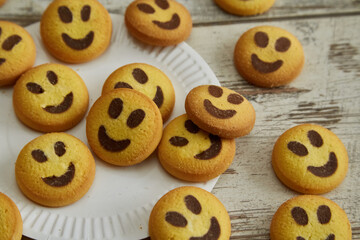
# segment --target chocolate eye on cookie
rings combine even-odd
[[[183,187],[176,188],[163,196],[155,205],[150,215],[149,224],[149,231],[151,239],[179,239],[202,240],[225,240],[230,238],[231,230],[230,218],[225,208],[219,200],[212,194],[200,188],[196,187],[185,186]]]
[[[108,92],[118,88],[127,88],[137,90],[151,98],[160,110],[162,117],[164,122],[169,118],[173,110],[175,102],[175,91],[173,86],[169,78],[159,69],[153,66],[143,63],[133,63],[121,67],[116,70],[108,77],[103,86],[102,94],[106,94]]]
[[[339,138],[329,130],[318,125],[310,124],[303,124],[294,127],[288,130],[279,137],[274,146],[272,158],[273,169],[280,180],[289,187],[299,192],[310,194],[319,194],[331,191],[341,183],[345,177],[348,169],[348,155],[345,147]]]
[[[0,21],[0,87],[14,84],[18,78],[23,73],[32,67],[35,61],[36,53],[36,48],[33,40],[29,33],[25,29],[18,25],[10,22],[4,21]]]
[[[89,112],[86,123],[86,133],[89,144],[92,149],[99,158],[109,163],[120,166],[128,166],[140,163],[146,159],[156,148],[161,138],[162,132],[162,119],[160,111],[154,102],[149,97],[138,91],[126,88],[118,88],[104,94],[95,102]]]
[[[21,76],[14,87],[13,98],[14,109],[17,116],[24,124],[35,130],[43,132],[63,131],[71,128],[81,121],[87,111],[89,99],[87,88],[81,77],[73,70],[65,65],[57,64],[43,64],[31,69]]]
[[[202,129],[214,135],[217,135],[223,138],[234,138],[243,136],[249,134],[253,128],[255,123],[255,110],[249,101],[244,97],[238,93],[227,88],[213,85],[203,85],[192,89],[186,97],[185,104],[186,113],[191,120]]]
[[[218,176],[226,170],[232,162],[235,154],[235,143],[234,139],[224,139],[212,134],[210,134],[202,130],[189,119],[186,114],[184,114],[176,118],[169,123],[164,130],[162,139],[158,147],[158,158],[165,170],[175,177],[183,180],[196,182],[209,180]]]
[[[47,8],[43,14],[40,26],[40,33],[45,46],[52,55],[62,61],[70,63],[81,63],[89,61],[101,55],[107,48],[110,42],[112,31],[112,22],[109,14],[105,8],[96,0],[79,0],[75,1],[69,0],[54,0]]]
[[[214,0],[217,5],[224,10],[229,13],[242,16],[247,16],[261,14],[265,12],[271,8],[275,1],[276,0],[235,0],[237,1],[231,0]]]
[[[15,165],[15,174],[17,183],[22,192],[30,199],[35,202],[42,205],[52,207],[58,207],[68,205],[77,201],[84,196],[91,186],[95,175],[95,161],[90,151],[85,144],[78,139],[66,133],[49,133],[36,138],[28,143],[20,152]]]
[[[288,200],[280,206],[274,215],[271,223],[270,232],[270,236],[272,240],[283,240],[292,239],[296,240],[319,239],[330,240],[343,239],[350,240],[352,236],[350,223],[345,212],[334,202],[321,196],[311,195],[301,195]]]
[[[179,3],[173,0],[134,0],[127,8],[125,15],[125,23],[130,34],[138,40],[148,44],[162,46],[175,45],[187,39],[191,32],[192,28],[192,22],[191,15],[185,7]]]
[[[235,65],[238,71],[243,78],[250,83],[262,87],[275,87],[287,84],[294,80],[300,73],[304,64],[304,53],[301,44],[295,36],[283,29],[271,26],[259,26],[246,31],[239,39],[235,47],[234,54],[234,59]]]

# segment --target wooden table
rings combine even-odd
[[[323,195],[339,204],[347,214],[352,226],[353,239],[360,239],[360,86],[360,0],[304,0],[300,1],[288,0],[278,0],[268,13],[252,17],[239,17],[225,13],[214,4],[212,0],[179,0],[192,14],[194,27],[191,36],[186,42],[204,58],[216,75],[222,86],[230,88],[242,94],[252,102],[257,114],[256,124],[250,135],[236,139],[236,156],[231,166],[220,178],[212,192],[219,198],[226,207],[230,215],[232,224],[232,239],[269,239],[269,227],[273,214],[284,201],[299,194],[284,186],[276,177],[271,167],[271,151],[276,140],[286,129],[301,123],[316,123],[332,130],[345,143],[349,156],[349,171],[344,181],[337,189]],[[239,76],[233,64],[233,52],[236,41],[249,28],[264,24],[282,27],[295,35],[303,45],[306,59],[304,68],[300,76],[293,82],[287,86],[271,89],[261,88],[250,85]],[[9,0],[0,10],[0,19],[12,21],[24,26],[39,20],[50,0]],[[130,0],[99,0],[112,13],[123,14]]]

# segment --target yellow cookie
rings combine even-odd
[[[70,63],[81,63],[89,61],[101,55],[107,48],[110,42],[112,31],[112,22],[109,14],[105,8],[96,0],[54,0],[46,9],[42,16],[40,28],[41,37],[47,50],[55,57],[62,61]]]
[[[220,201],[212,194],[200,188],[196,187],[185,186],[174,189],[163,196],[155,205],[150,215],[149,224],[149,232],[152,240],[176,239],[205,240],[229,240],[231,233],[231,228],[230,219],[226,209]]]
[[[232,14],[244,16],[255,15],[260,14],[265,12],[269,9],[271,8],[275,1],[276,0],[214,0],[216,4],[224,10]]]
[[[15,174],[17,183],[22,192],[31,200],[42,205],[52,207],[58,207],[68,205],[75,202],[85,195],[91,186],[93,182],[95,174],[95,161],[90,151],[84,143],[71,135],[64,133],[49,133],[40,136],[28,143],[21,151],[17,159],[15,167]]]
[[[164,122],[169,118],[173,110],[175,102],[175,92],[172,84],[169,78],[159,69],[153,66],[143,63],[133,63],[121,67],[116,70],[109,76],[105,82],[102,91],[103,95],[104,94],[114,89],[119,88],[128,88],[136,90],[141,92],[153,100],[158,107],[161,113]]]
[[[262,87],[275,87],[284,85],[294,80],[300,73],[304,64],[304,52],[301,44],[295,36],[283,29],[271,26],[259,26],[246,31],[239,39],[235,47],[234,56],[235,65],[238,71],[243,78],[250,83]]]
[[[71,128],[81,121],[87,111],[89,100],[87,88],[81,77],[75,71],[68,67],[60,64],[43,64],[32,69],[23,74],[14,87],[13,98],[13,104],[16,115],[26,125],[38,131],[46,132],[63,131]]]
[[[311,195],[303,195],[292,198],[281,205],[273,217],[270,229],[270,236],[271,240],[306,240],[310,239],[333,240],[351,240],[352,236],[351,227],[346,214],[336,203],[323,197]]]
[[[288,130],[279,137],[275,144],[272,155],[272,163],[275,173],[282,182],[289,187],[299,192],[309,194],[319,194],[331,191],[341,183],[345,177],[348,169],[348,155],[345,147],[339,138],[329,130],[321,126],[312,124],[303,124],[294,127]]]
[[[189,119],[186,114],[184,114],[176,118],[169,123],[164,130],[162,139],[158,147],[158,157],[163,167],[172,175],[183,180],[196,182],[207,181],[220,175],[229,167],[233,160],[235,153],[235,143],[234,139],[223,139],[215,135],[210,134],[202,130]]]
[[[97,100],[91,108],[87,117],[86,128],[87,139],[91,148],[99,158],[109,163],[120,166],[127,166],[139,163],[146,159],[156,148],[161,139],[162,131],[162,121],[161,114],[155,103],[147,96],[135,90],[124,88],[120,88],[103,95]]]
[[[1,43],[0,52],[0,86],[10,85],[14,84],[20,75],[32,67],[35,61],[36,53],[36,49],[35,44],[31,36],[25,29],[18,25],[10,22],[4,21],[0,21],[0,45]]]
[[[185,102],[185,108],[189,118],[202,129],[215,135],[225,138],[234,138],[246,135],[253,129],[255,122],[255,110],[248,100],[236,92],[227,88],[213,85],[202,85],[191,90],[187,96]]]
[[[185,7],[179,3],[173,0],[134,0],[127,8],[125,15],[125,22],[129,32],[131,35],[139,40],[148,44],[162,46],[175,45],[187,39],[191,33],[192,27],[192,22],[191,15]]]
[[[16,205],[9,197],[4,194],[0,192],[0,240],[20,240],[22,237],[23,224],[21,216],[19,210]]]

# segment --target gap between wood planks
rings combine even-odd
[[[358,12],[333,13],[327,14],[320,14],[322,13],[311,15],[304,15],[300,16],[298,15],[294,16],[276,17],[272,17],[268,16],[263,18],[239,17],[239,19],[215,22],[193,23],[193,27],[215,26],[219,26],[235,24],[240,23],[267,22],[280,21],[296,20],[311,19],[326,18],[341,17],[360,16],[360,8]]]

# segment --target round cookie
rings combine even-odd
[[[207,181],[220,175],[229,167],[233,160],[235,153],[235,139],[223,139],[215,135],[210,134],[202,130],[189,119],[186,114],[184,114],[176,118],[169,123],[164,130],[162,139],[158,147],[158,159],[166,171],[177,178],[188,181],[197,182]]]
[[[73,127],[82,120],[88,108],[89,98],[87,87],[81,77],[73,70],[65,65],[57,64],[42,64],[31,69],[21,76],[14,87],[13,98],[13,104],[16,115],[22,122],[31,128],[43,132],[63,131]]]
[[[234,52],[234,59],[235,65],[238,71],[243,78],[250,83],[262,87],[266,87],[270,88],[284,85],[294,80],[300,73],[304,64],[304,54],[302,46],[298,39],[294,35],[283,29],[271,26],[258,26],[246,31],[239,39],[236,44]]]
[[[276,0],[236,0],[238,1],[230,0],[214,0],[217,5],[224,10],[229,13],[242,16],[245,16],[261,14],[265,12],[269,9],[271,8],[275,1]]]
[[[35,61],[36,53],[36,47],[34,42],[31,36],[25,29],[18,25],[10,22],[4,21],[0,21],[0,45],[1,43],[0,52],[0,87],[14,84],[20,75],[32,67]]]
[[[96,101],[90,110],[87,117],[86,128],[86,133],[89,144],[92,149],[99,158],[109,163],[120,166],[130,166],[141,162],[147,158],[156,148],[162,136],[162,119],[161,114],[155,103],[147,96],[135,90],[124,88],[120,88],[103,95]]]
[[[231,233],[231,225],[229,216],[227,211],[223,204],[212,194],[200,188],[196,187],[185,186],[174,189],[163,196],[155,205],[150,215],[149,224],[149,233],[152,240],[175,239],[204,239],[229,240]]]
[[[302,193],[311,194],[322,194],[330,191],[339,185],[345,177],[348,169],[348,155],[345,147],[339,138],[329,130],[321,126],[312,124],[303,124],[294,127],[283,133],[277,140],[274,146],[272,154],[272,166],[277,176],[285,185],[294,190]]]
[[[119,88],[129,88],[134,89],[143,93],[153,100],[158,107],[161,113],[164,122],[169,118],[173,110],[175,102],[175,93],[174,88],[169,78],[159,69],[153,66],[143,63],[133,63],[121,67],[116,70],[109,76],[105,82],[102,91],[102,95],[114,89]]]
[[[175,45],[182,42],[188,38],[192,29],[192,19],[190,14],[184,6],[173,0],[134,0],[127,8],[125,14],[125,23],[130,34],[137,39],[143,42],[151,45],[164,46]]]
[[[14,202],[7,196],[4,194],[0,192],[0,231],[1,235],[0,236],[0,240],[19,240],[22,238],[23,224],[22,220],[21,215],[18,208]]]
[[[271,240],[287,240],[291,239],[295,240],[316,239],[333,240],[337,239],[348,240],[352,239],[351,227],[346,214],[335,202],[320,196],[310,195],[303,195],[292,198],[281,205],[274,215],[271,223],[270,232],[270,236]]]
[[[208,132],[223,138],[234,138],[243,136],[249,134],[254,127],[256,115],[253,107],[248,100],[236,92],[227,88],[213,85],[201,85],[191,90],[188,94],[185,101],[185,108],[189,118],[202,129]]]
[[[96,0],[54,0],[47,8],[44,12],[41,19],[40,31],[43,42],[47,50],[55,57],[62,61],[70,63],[81,63],[89,61],[99,56],[106,50],[110,43],[112,31],[112,22],[109,14],[105,8]]]
[[[93,182],[95,175],[95,161],[90,151],[86,145],[78,139],[66,133],[49,133],[40,136],[29,142],[20,152],[15,165],[15,174],[17,183],[23,194],[33,201],[44,206],[57,207],[68,205],[75,202],[84,196],[90,188]]]

